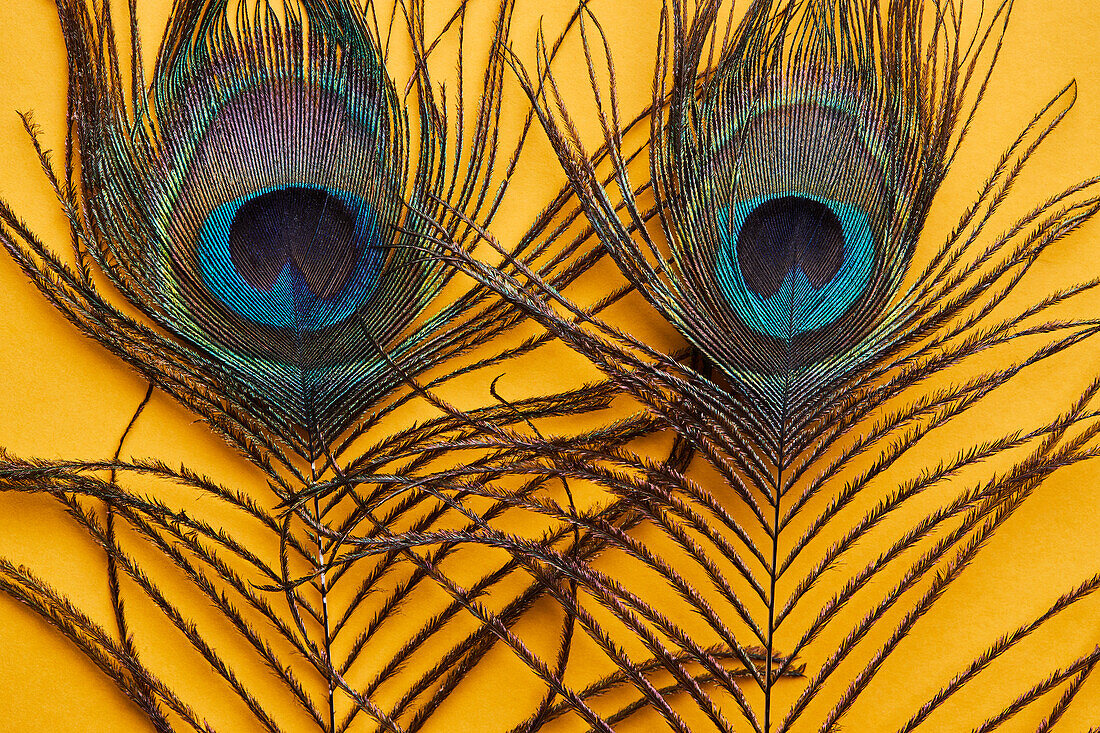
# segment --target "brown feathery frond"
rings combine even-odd
[[[648,168],[652,205],[634,183],[618,109],[618,77],[601,23],[586,5],[579,30],[608,160],[593,162],[540,40],[537,72],[508,56],[596,234],[630,284],[705,358],[707,369],[662,352],[619,322],[588,311],[509,254],[485,226],[479,233],[519,274],[489,267],[447,235],[437,239],[463,270],[536,319],[548,333],[586,358],[694,450],[692,470],[672,473],[625,448],[591,449],[548,442],[499,467],[504,473],[549,474],[596,484],[631,503],[664,542],[661,554],[620,535],[614,547],[656,575],[706,627],[691,634],[663,617],[673,606],[650,605],[620,577],[577,567],[558,552],[543,561],[568,572],[656,654],[655,628],[688,656],[668,657],[668,673],[686,685],[688,663],[716,667],[699,635],[715,634],[750,672],[748,680],[709,679],[708,691],[687,685],[688,698],[718,731],[744,724],[758,732],[836,728],[888,659],[1025,500],[1055,471],[1095,457],[1099,427],[1093,383],[1056,416],[1006,435],[987,435],[935,466],[899,477],[939,428],[958,424],[1018,377],[1070,351],[1085,355],[1100,322],[1090,317],[1052,315],[1100,284],[1095,277],[1019,305],[1020,284],[1046,250],[1084,226],[1100,209],[1096,178],[1070,186],[992,234],[993,222],[1027,164],[1058,127],[1077,98],[1073,83],[1058,92],[1016,138],[942,244],[925,246],[930,209],[970,129],[1002,48],[1011,2],[969,15],[960,3],[756,1],[738,19],[718,2],[666,3],[659,35]],[[914,728],[1016,642],[1013,635],[989,648],[914,715]],[[482,526],[467,538],[526,555],[546,550]],[[880,556],[856,563],[846,584],[822,587],[871,540],[886,537]],[[639,684],[638,689],[672,729],[683,729],[682,708]],[[785,661],[752,674],[746,639]],[[521,499],[524,508],[569,520],[564,506]],[[1003,472],[962,491],[952,487],[995,464]],[[1022,695],[1003,715],[1033,701],[1057,681]],[[782,677],[795,661],[808,666],[805,682]],[[1081,661],[1054,674],[1059,683],[1085,669]],[[850,674],[848,687],[831,699],[841,667]],[[1054,610],[1018,632],[1022,638],[1055,616]],[[586,529],[599,520],[580,513],[569,521]],[[719,700],[739,713],[729,720],[714,708]],[[885,643],[870,630],[894,623]],[[659,234],[646,226],[651,211],[658,212]],[[639,624],[625,608],[633,606],[652,627]],[[1068,594],[1058,611],[1090,593]]]

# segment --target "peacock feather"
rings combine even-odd
[[[634,682],[636,699],[617,708],[571,708],[592,729],[609,730],[644,709],[670,730],[836,730],[859,702],[873,706],[873,680],[1000,530],[1053,472],[1096,456],[1096,380],[1079,388],[1050,420],[1002,434],[981,430],[939,463],[906,470],[949,426],[963,423],[1017,376],[1070,350],[1089,361],[1096,320],[1057,311],[1097,287],[1093,275],[1021,304],[1019,286],[1047,248],[1084,226],[1099,210],[1095,177],[1055,194],[998,233],[989,231],[1028,163],[1063,120],[1077,97],[1074,83],[1065,87],[1028,123],[969,202],[939,244],[928,244],[930,214],[971,129],[1002,48],[1012,3],[990,6],[893,0],[881,3],[760,0],[732,13],[719,2],[665,3],[659,30],[646,178],[641,184],[619,111],[620,78],[602,20],[587,11],[579,32],[608,161],[600,166],[586,151],[569,91],[550,68],[543,44],[536,68],[510,57],[591,225],[629,284],[694,348],[695,355],[660,350],[627,323],[597,317],[530,271],[518,278],[498,275],[455,246],[464,269],[528,312],[669,428],[684,451],[676,468],[630,450],[549,450],[541,470],[598,485],[616,499],[633,503],[647,532],[617,534],[609,541],[623,559],[613,566],[579,565],[560,553],[546,556],[607,612],[607,623],[584,622],[593,639],[627,639],[663,664],[669,686],[650,685],[637,666],[607,643],[601,651]],[[905,729],[956,730],[938,710],[1022,640],[1100,588],[1094,574],[994,641],[954,675],[944,663],[883,717]],[[1075,680],[1038,729],[1045,730],[1062,716],[1099,656],[1091,635],[1065,663],[1046,657],[1037,665],[1050,674],[980,718],[976,730],[992,730],[1070,680]],[[525,502],[524,507],[597,532],[600,516]],[[468,538],[533,552],[521,542],[484,530]],[[503,462],[499,470],[536,471],[532,463]],[[751,679],[729,674],[727,660],[736,659]]]
[[[201,363],[204,386],[216,385],[253,419],[305,456],[338,435],[399,378],[385,356],[405,360],[436,323],[430,320],[414,335],[402,334],[439,291],[445,280],[439,268],[401,244],[417,234],[417,218],[405,216],[402,201],[421,202],[444,185],[435,168],[441,145],[438,129],[428,124],[416,159],[410,159],[408,114],[389,77],[362,8],[345,2],[286,4],[282,18],[271,8],[181,2],[172,15],[148,87],[137,69],[129,106],[107,24],[80,3],[59,3],[59,15],[73,67],[74,134],[80,153],[79,202],[66,195],[83,269],[91,259],[127,299],[180,342],[160,358]],[[128,353],[133,361],[151,361],[148,349]]]
[[[551,682],[561,677],[530,656],[513,630],[557,584],[523,577],[524,565],[505,556],[473,564],[456,542],[419,556],[402,537],[477,520],[514,522],[515,509],[504,502],[476,505],[421,489],[463,462],[479,470],[486,457],[531,453],[527,439],[513,426],[604,410],[614,395],[606,381],[565,380],[563,388],[510,389],[509,366],[549,341],[520,331],[527,315],[477,282],[459,280],[436,241],[474,242],[502,210],[530,128],[530,110],[509,141],[499,133],[512,2],[497,6],[475,53],[485,66],[467,66],[467,4],[448,9],[443,27],[429,34],[420,2],[382,8],[340,0],[175,3],[151,71],[145,69],[134,2],[122,24],[109,3],[62,0],[57,6],[69,62],[69,135],[60,172],[31,117],[22,118],[68,223],[73,248],[69,255],[40,240],[7,204],[0,204],[0,238],[16,263],[60,314],[139,373],[145,393],[102,460],[32,460],[4,454],[0,462],[1,490],[50,497],[105,555],[112,624],[105,625],[32,569],[0,559],[0,587],[66,636],[124,693],[155,729],[347,729],[419,730],[497,645],[510,648]],[[124,459],[127,443],[163,392],[246,458],[247,467],[212,466],[216,479],[171,459]],[[602,254],[584,237],[569,241],[550,222],[579,216],[566,189],[518,236],[500,271],[531,267],[565,290]],[[597,422],[560,437],[568,443],[618,445],[653,431],[652,419],[637,415],[607,425]],[[475,400],[452,403],[452,382],[485,376]],[[580,558],[600,552],[600,541],[558,531]],[[385,554],[365,554],[347,540],[361,531],[387,546]],[[180,676],[161,655],[169,650],[196,665],[200,673]],[[457,67],[458,84],[449,89],[433,81],[439,68]],[[545,477],[517,489],[524,496],[550,490]],[[142,607],[155,609],[153,629],[140,623]],[[203,693],[211,677],[223,695]]]

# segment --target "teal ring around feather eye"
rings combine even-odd
[[[720,245],[715,264],[718,283],[724,295],[746,325],[763,334],[783,340],[830,325],[838,319],[866,289],[874,265],[875,253],[872,233],[867,215],[855,206],[820,197],[791,192],[782,192],[739,202],[730,209],[720,210],[717,215]],[[767,201],[788,196],[794,196],[813,200],[830,208],[841,224],[844,237],[844,258],[839,270],[827,284],[819,290],[814,288],[806,274],[797,266],[788,272],[780,288],[768,298],[761,297],[749,289],[742,274],[737,254],[737,237],[747,217],[759,206]]]
[[[220,205],[208,215],[198,236],[196,249],[200,275],[214,297],[240,316],[256,323],[278,328],[306,331],[315,331],[343,321],[359,308],[377,288],[382,262],[382,249],[371,244],[378,241],[378,224],[371,208],[360,196],[322,186],[303,184],[263,188]],[[232,261],[229,246],[230,230],[239,208],[250,200],[281,188],[306,188],[323,191],[342,200],[357,216],[355,226],[355,241],[361,243],[361,250],[355,268],[334,299],[321,299],[310,292],[301,275],[288,259],[270,291],[258,290],[243,278]]]

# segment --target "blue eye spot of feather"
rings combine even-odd
[[[383,249],[375,245],[380,229],[369,205],[356,195],[310,186],[288,186],[261,190],[220,205],[207,218],[199,235],[198,250],[201,275],[214,296],[239,315],[257,323],[279,328],[313,331],[338,323],[355,311],[377,287]]]
[[[795,195],[778,195],[747,200],[719,213],[718,222],[721,243],[716,260],[716,274],[721,291],[746,324],[761,333],[784,340],[828,325],[837,320],[865,290],[875,261],[872,234],[866,214],[850,204],[820,198]]]

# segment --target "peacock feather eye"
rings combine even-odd
[[[866,290],[872,266],[873,250],[872,236],[866,215],[856,207],[802,195],[782,195],[739,202],[732,211],[725,212],[718,232],[724,236],[716,264],[717,275],[722,292],[750,328],[779,339],[788,339],[826,326],[835,321]]]
[[[874,26],[875,9],[851,3],[753,3],[717,61],[702,75],[705,45],[693,44],[691,54],[674,59],[668,106],[653,130],[653,186],[663,205],[662,225],[668,240],[668,266],[657,266],[655,256],[625,244],[611,252],[655,306],[737,386],[775,414],[810,415],[809,396],[844,378],[897,340],[908,295],[903,286],[931,202],[945,173],[954,134],[952,108],[931,108],[915,40],[888,44],[886,26],[869,35],[860,29]]]
[[[183,320],[219,312],[229,321],[239,320],[271,331],[262,342],[271,358],[291,347],[281,343],[337,326],[360,310],[377,291],[387,248],[391,248],[399,203],[392,195],[399,185],[385,175],[389,134],[383,98],[371,99],[386,82],[349,69],[346,78],[328,86],[283,80],[265,81],[224,94],[215,89],[201,90],[182,107],[166,109],[166,118],[186,120],[182,143],[169,144],[162,175],[153,180],[173,182],[158,193],[160,225],[165,233],[163,258],[170,266],[163,283],[179,296],[169,300]],[[235,328],[207,332],[197,327],[192,337],[238,349],[245,348]],[[258,121],[265,135],[240,134]]]
[[[305,432],[309,444],[328,441],[347,427],[373,399],[402,379],[390,363],[412,347],[399,338],[440,289],[445,278],[437,260],[424,256],[419,234],[427,218],[408,214],[408,200],[425,209],[441,149],[436,127],[423,124],[417,160],[410,160],[408,117],[391,81],[364,10],[351,2],[302,3],[255,3],[251,14],[226,1],[188,5],[173,14],[148,89],[136,91],[132,116],[86,115],[80,119],[81,172],[96,244],[91,251],[117,286],[166,329],[201,350],[251,409],[284,436]],[[105,78],[79,85],[85,109],[103,104],[102,86],[115,83],[102,62],[94,67]]]
[[[891,161],[904,152],[898,145],[903,117],[892,115],[893,128],[881,118],[894,112],[882,109],[881,99],[857,79],[840,69],[770,75],[751,84],[739,69],[729,69],[717,80],[703,102],[700,118],[705,168],[713,185],[706,190],[707,210],[714,212],[714,269],[718,287],[739,321],[759,334],[779,341],[829,339],[829,330],[859,328],[860,310],[883,301],[896,286],[911,253],[911,242],[892,241],[896,213],[907,210],[906,177],[897,174]]]

